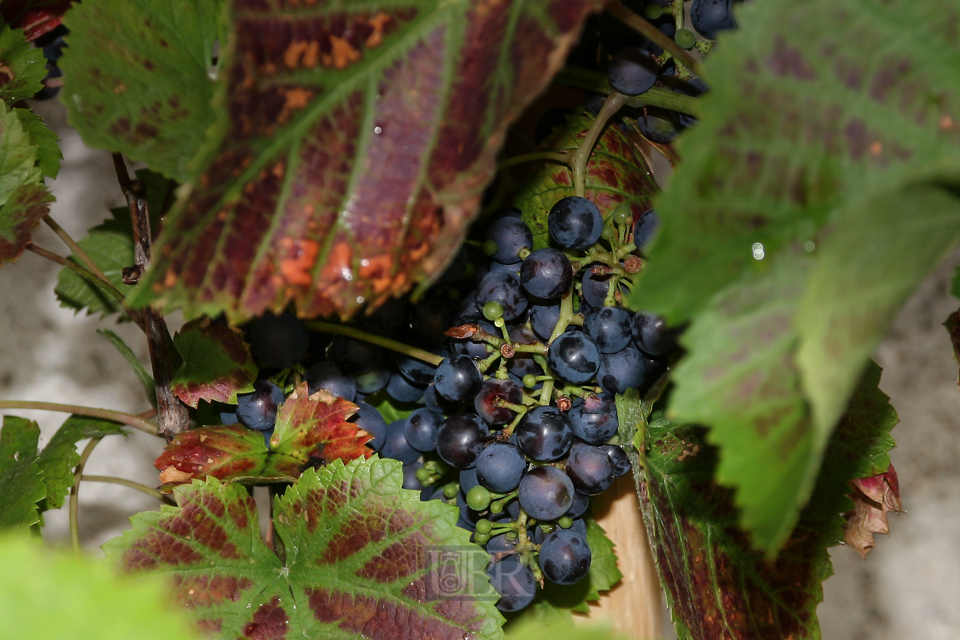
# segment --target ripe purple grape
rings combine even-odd
[[[387,427],[385,441],[379,452],[382,457],[398,460],[405,464],[411,463],[417,460],[420,456],[420,452],[409,445],[404,436],[404,430],[405,420],[401,419],[391,422]]]
[[[573,384],[584,384],[590,381],[597,372],[600,365],[600,351],[592,338],[580,331],[569,331],[562,334],[550,344],[547,358],[550,368],[555,375],[566,382]]]
[[[536,335],[543,340],[549,340],[555,327],[560,317],[560,303],[550,305],[540,305],[534,304],[530,306],[529,318],[531,327]]]
[[[523,609],[532,602],[536,594],[537,584],[530,569],[523,565],[518,555],[507,555],[489,566],[486,572],[490,580],[490,585],[500,594],[500,599],[496,605],[499,610],[505,612],[513,612]]]
[[[659,225],[660,220],[655,210],[650,209],[641,216],[634,225],[633,233],[634,243],[638,249],[643,249],[648,243],[653,236]]]
[[[285,369],[299,362],[306,356],[309,346],[309,335],[303,322],[291,313],[284,313],[278,316],[268,312],[256,321],[249,334],[252,355],[260,366]]]
[[[434,377],[436,391],[442,397],[453,402],[463,402],[476,393],[483,383],[483,377],[472,357],[462,355],[454,355],[444,359],[437,368]]]
[[[305,373],[304,377],[308,384],[308,391],[311,395],[322,388],[331,394],[351,402],[355,399],[357,388],[353,376],[343,374],[333,361],[321,361],[311,366]]]
[[[251,429],[262,431],[273,429],[279,405],[284,401],[284,395],[282,389],[271,381],[265,380],[254,381],[254,392],[238,394],[237,418],[240,423]]]
[[[547,521],[554,520],[564,515],[572,505],[575,491],[571,480],[566,474],[555,467],[547,465],[533,468],[526,473],[520,483],[518,490],[518,498],[520,505],[527,514],[540,521]]]
[[[607,490],[615,479],[613,462],[605,451],[593,446],[582,443],[575,443],[571,448],[567,463],[567,473],[570,477],[577,492],[590,496],[597,495]]]
[[[342,372],[357,375],[365,373],[374,367],[380,359],[383,351],[381,347],[370,343],[339,335],[333,338],[330,348],[330,356]]]
[[[402,403],[410,403],[418,401],[424,394],[425,388],[411,383],[398,371],[394,371],[391,375],[390,379],[386,387],[386,391],[389,396],[395,400]]]
[[[597,381],[606,392],[615,395],[622,395],[628,388],[634,388],[643,392],[662,372],[664,367],[661,363],[649,358],[631,345],[616,354],[602,354],[599,369],[597,373]]]
[[[509,407],[497,406],[500,400],[511,404],[518,405],[522,403],[522,391],[520,385],[511,380],[503,380],[495,378],[491,378],[484,381],[474,400],[474,407],[478,415],[491,425],[499,425],[509,423],[517,413]]]
[[[614,478],[619,477],[629,472],[632,466],[629,459],[621,446],[605,444],[598,447],[607,454],[614,466]]]
[[[478,457],[476,465],[476,473],[478,481],[492,492],[499,493],[508,493],[517,488],[526,465],[526,460],[518,447],[514,444],[495,442],[486,447]]]
[[[488,429],[476,414],[459,413],[450,417],[442,424],[437,433],[436,448],[438,454],[443,461],[458,469],[467,469],[475,466],[477,458],[483,449],[484,444],[490,438]]]
[[[664,320],[660,317],[650,313],[639,312],[633,316],[632,325],[632,333],[634,344],[644,353],[654,358],[668,356],[676,347],[676,340],[679,332],[668,328]]]
[[[437,431],[444,420],[444,416],[427,408],[423,408],[415,411],[408,416],[404,422],[403,431],[405,439],[410,446],[421,452],[429,452],[435,450]]]
[[[615,307],[602,307],[591,311],[584,317],[584,330],[595,342],[601,354],[618,352],[628,345],[632,338],[631,314],[626,310]]]
[[[491,256],[492,260],[505,265],[511,265],[521,261],[519,254],[521,249],[533,247],[532,233],[529,228],[518,215],[512,214],[518,210],[513,209],[508,211],[506,215],[502,215],[495,220],[487,228],[485,235],[486,240],[491,241],[497,249]]]
[[[551,238],[560,246],[567,249],[585,249],[596,243],[599,239],[603,228],[603,218],[595,204],[586,198],[577,196],[569,196],[562,199],[555,204],[548,215],[548,230]]]
[[[352,416],[350,420],[363,430],[368,432],[374,438],[367,444],[376,451],[380,451],[386,439],[386,435],[387,425],[382,415],[375,407],[363,402],[357,402],[358,411]]]
[[[611,274],[599,274],[593,267],[586,270],[581,280],[581,293],[582,297],[590,307],[597,309],[603,307],[610,288],[610,284]]]
[[[594,445],[604,444],[617,434],[619,426],[617,412],[614,398],[606,393],[588,396],[578,405],[568,412],[568,419],[575,436],[586,443]]]
[[[567,585],[574,584],[586,576],[591,564],[592,554],[589,546],[584,538],[570,530],[558,529],[546,537],[540,548],[539,559],[539,565],[545,577],[556,584]]]
[[[647,48],[629,47],[619,51],[611,62],[607,72],[610,85],[617,91],[626,95],[634,96],[644,93],[653,87],[656,82],[659,71],[658,64]]]
[[[543,248],[533,252],[523,260],[520,269],[520,280],[523,288],[529,295],[544,299],[550,299],[557,298],[567,291],[572,281],[573,274],[570,261],[561,251],[551,248]]]
[[[556,408],[542,405],[538,406],[524,414],[516,427],[517,443],[521,450],[532,459],[540,461],[553,461],[561,458],[568,452],[573,442],[573,433],[564,414]]]
[[[694,0],[690,8],[690,18],[693,26],[704,38],[715,39],[720,31],[736,29],[737,25],[732,12],[733,0]]]

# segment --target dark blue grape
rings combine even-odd
[[[519,253],[521,249],[533,247],[532,234],[529,228],[518,215],[512,215],[517,209],[508,210],[508,215],[501,215],[488,226],[484,237],[496,246],[496,251],[490,256],[493,260],[502,264],[514,264],[521,260]]]
[[[373,368],[381,358],[383,351],[381,347],[370,343],[343,336],[337,335],[332,339],[329,354],[342,372],[354,375],[365,373]]]
[[[403,465],[403,479],[402,488],[405,489],[418,491],[422,491],[424,488],[417,478],[416,473],[418,469],[424,467],[421,462],[416,461],[412,463]]]
[[[416,386],[411,383],[398,371],[394,371],[391,375],[390,379],[386,387],[387,394],[396,401],[404,403],[411,403],[420,400],[423,396],[426,387]]]
[[[389,381],[391,373],[390,369],[382,363],[379,363],[367,372],[354,377],[357,392],[368,395],[384,389]]]
[[[556,584],[565,585],[574,584],[586,576],[591,564],[592,554],[588,544],[584,538],[570,530],[558,529],[546,537],[540,548],[539,557],[539,565],[545,577]]]
[[[558,527],[550,527],[551,531],[547,532],[540,526],[531,527],[530,540],[536,544],[542,544],[549,535],[555,530],[562,529]],[[587,528],[584,519],[574,519],[571,525],[567,530],[584,539],[586,539]],[[573,518],[569,513],[564,516]]]
[[[648,243],[653,236],[659,225],[660,220],[654,209],[650,209],[639,218],[635,224],[633,232],[634,242],[638,249],[643,249]]]
[[[600,352],[592,338],[580,331],[569,331],[562,334],[550,344],[547,358],[549,366],[554,375],[571,384],[584,384],[590,381],[597,372],[600,365]]]
[[[629,47],[619,51],[611,62],[607,72],[609,83],[615,90],[626,95],[634,96],[644,93],[653,87],[656,82],[659,72],[658,63],[647,48],[635,47]]]
[[[594,396],[589,396],[571,410],[567,415],[574,435],[581,440],[593,445],[604,444],[617,434],[619,425],[617,412],[614,398],[607,393]]]
[[[518,447],[512,444],[496,442],[486,447],[478,457],[476,465],[477,477],[480,483],[491,491],[497,493],[508,493],[517,488],[526,465],[526,460]]]
[[[46,67],[47,73],[44,81],[62,77],[62,71],[57,64],[58,61],[62,55],[62,50],[67,47],[62,34],[43,46],[43,52],[46,59]],[[45,82],[43,88],[32,97],[37,100],[46,100],[54,97],[60,92],[60,87],[48,87]],[[62,26],[57,30],[65,30]],[[55,30],[51,35],[57,32]]]
[[[564,414],[554,407],[541,405],[525,413],[519,422],[515,431],[519,448],[530,458],[540,461],[551,461],[556,460],[564,456],[570,448],[573,441],[573,433]]]
[[[357,426],[371,434],[374,438],[367,444],[376,451],[380,451],[386,439],[387,424],[381,414],[375,407],[363,402],[357,402],[358,411],[350,418]]]
[[[461,470],[459,476],[460,489],[465,495],[471,489],[479,484],[476,468],[475,467],[467,469]]]
[[[522,391],[520,385],[510,380],[503,380],[495,378],[490,378],[484,381],[474,400],[474,407],[478,415],[491,425],[506,424],[512,420],[517,413],[509,407],[498,406],[498,401],[503,401],[511,404],[518,405],[522,403]]]
[[[436,434],[444,419],[442,414],[423,408],[415,411],[406,418],[403,429],[405,439],[410,446],[419,451],[426,452],[433,451],[436,447]]]
[[[586,314],[584,318],[584,331],[593,339],[601,353],[614,353],[629,345],[632,338],[631,314],[623,309],[615,307],[601,307]]]
[[[507,532],[491,537],[485,546],[486,551],[492,556],[496,554],[503,555],[513,553],[515,550],[518,538],[508,539]]]
[[[570,261],[561,251],[551,248],[543,248],[533,252],[523,260],[520,269],[520,281],[525,291],[532,296],[544,299],[551,299],[559,297],[567,291],[572,281],[573,274]]]
[[[285,398],[282,389],[271,381],[265,380],[259,380],[254,383],[254,392],[238,394],[237,418],[240,423],[249,428],[260,431],[265,431],[274,428],[278,408]]]
[[[522,264],[522,262],[518,262],[510,264],[504,264],[494,261],[489,264],[488,272],[494,272],[503,271],[519,277]]]
[[[598,241],[603,228],[603,219],[597,206],[586,198],[577,196],[569,196],[562,199],[555,204],[548,215],[548,229],[550,237],[561,247],[569,249],[586,249]]]
[[[605,452],[611,460],[614,467],[614,477],[619,477],[629,472],[631,468],[631,464],[628,457],[621,447],[617,445],[601,445],[599,448]]]
[[[221,410],[219,413],[221,424],[226,425],[236,424],[238,423],[236,406],[233,406],[228,409]]]
[[[459,402],[464,401],[476,394],[483,382],[483,376],[472,358],[466,355],[455,355],[444,359],[437,368],[434,377],[434,382],[437,393],[442,397],[453,402]]]
[[[360,316],[357,320],[359,325],[366,330],[377,335],[388,336],[394,335],[403,327],[407,314],[408,302],[406,298],[391,298],[367,315]]]
[[[528,301],[524,293],[518,277],[507,271],[491,271],[481,280],[477,287],[477,309],[482,311],[483,306],[488,302],[494,301],[500,304],[503,310],[503,319],[508,322],[517,318],[527,309]]]
[[[308,385],[308,391],[311,395],[322,389],[337,397],[339,397],[351,402],[355,399],[357,388],[353,376],[343,375],[333,361],[322,361],[311,366],[305,373],[304,377]]]
[[[533,600],[536,594],[537,584],[530,569],[523,565],[519,557],[515,554],[506,556],[498,561],[491,563],[486,572],[490,580],[490,584],[500,596],[497,607],[500,611],[507,612],[519,611],[529,605]]]
[[[437,453],[444,462],[458,469],[467,469],[475,466],[477,458],[483,449],[484,445],[490,438],[488,429],[476,414],[459,413],[449,417],[440,427],[437,434]]]
[[[530,470],[523,476],[518,489],[518,499],[523,510],[533,518],[543,521],[554,520],[564,515],[569,509],[572,504],[575,491],[571,479],[564,473],[555,467],[551,466],[539,466]]]
[[[644,108],[644,112],[636,119],[637,129],[646,139],[657,144],[669,144],[675,141],[683,127],[680,122],[678,113],[665,109],[649,106]]]
[[[423,396],[424,405],[429,409],[436,412],[446,414],[450,414],[455,412],[457,408],[457,403],[449,401],[441,396],[437,393],[435,384],[431,383],[427,388]]]
[[[550,305],[531,305],[529,317],[531,327],[538,337],[545,341],[549,340],[555,327],[560,317],[560,303]]]
[[[665,322],[661,317],[645,312],[639,312],[633,316],[632,325],[632,337],[636,347],[649,356],[656,358],[666,356],[676,349],[676,341],[679,331],[668,328]]]
[[[300,361],[306,356],[309,346],[309,335],[304,323],[291,313],[284,313],[278,316],[268,312],[256,321],[249,333],[252,355],[260,366],[282,369],[290,367]]]
[[[396,368],[408,381],[417,386],[425,388],[429,383],[434,381],[434,377],[436,372],[436,367],[417,358],[403,355],[398,355],[395,359]]]
[[[581,294],[584,300],[593,308],[599,308],[603,307],[610,288],[610,282],[611,274],[606,274],[600,275],[592,268],[586,270],[581,281]]]
[[[564,516],[576,519],[581,517],[587,510],[590,504],[590,497],[576,491],[575,493],[572,505],[564,515]]]
[[[601,387],[608,393],[621,396],[628,388],[633,388],[643,391],[663,372],[663,365],[658,362],[647,357],[631,345],[616,354],[605,354],[601,356],[601,361],[597,376],[597,380]]]
[[[607,490],[615,479],[613,462],[604,450],[587,444],[577,442],[571,447],[567,462],[566,470],[572,481],[577,492],[590,496],[597,495]]]
[[[379,452],[381,457],[395,459],[407,464],[414,462],[420,457],[420,452],[413,448],[406,440],[404,436],[404,430],[405,420],[401,419],[390,423],[387,427],[385,441]]]
[[[694,0],[690,8],[690,18],[693,26],[704,38],[715,39],[720,31],[736,29],[737,25],[732,12],[733,0]]]

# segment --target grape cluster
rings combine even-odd
[[[306,379],[311,393],[321,389],[357,404],[359,410],[352,420],[373,436],[369,446],[381,456],[403,462],[404,488],[419,490],[423,500],[441,499],[460,508],[458,524],[492,555],[487,575],[500,596],[498,607],[505,612],[520,610],[534,600],[537,583],[573,584],[587,576],[592,556],[584,518],[592,497],[602,493],[631,466],[619,442],[615,397],[632,388],[644,391],[667,369],[667,359],[676,348],[676,333],[654,314],[629,312],[620,302],[644,263],[638,254],[654,233],[659,219],[652,209],[635,218],[628,204],[605,213],[585,197],[559,199],[547,216],[550,245],[533,251],[533,235],[517,209],[501,210],[469,249],[474,255],[455,264],[430,297],[415,304],[399,299],[358,322],[368,332],[409,341],[415,335],[417,348],[400,355],[359,339],[315,334],[293,315],[266,315],[247,328],[246,336],[264,377],[221,416],[224,423],[237,422],[263,433],[268,447],[278,407],[297,382]],[[403,417],[388,422],[376,407],[385,401]]]

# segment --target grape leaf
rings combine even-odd
[[[639,216],[652,207],[650,201],[658,187],[637,145],[638,135],[616,126],[608,126],[600,137],[586,166],[585,196],[596,204],[605,218],[620,204],[627,203],[635,216]],[[547,227],[547,217],[552,206],[563,197],[574,195],[571,171],[565,166],[550,162],[523,164],[512,171],[522,183],[512,198],[512,204],[521,210],[523,218],[533,233],[534,249],[548,247],[550,242]],[[591,116],[582,114],[567,117],[566,126],[557,130],[539,146],[541,150],[577,150],[584,131],[590,127],[594,120]]]
[[[224,480],[239,478],[295,478],[308,466],[340,460],[350,460],[371,455],[372,451],[365,446],[372,436],[347,420],[357,411],[356,406],[323,390],[308,396],[305,381],[280,405],[269,451],[265,446],[263,434],[239,425],[208,426],[178,434],[155,461],[154,466],[161,471],[160,481],[166,485],[186,483],[193,479],[211,476]]]
[[[11,529],[24,529],[38,523],[40,519],[37,503],[46,496],[41,469],[37,465],[37,447],[40,431],[35,422],[22,418],[4,415],[0,435],[0,530]]]
[[[507,633],[508,640],[541,640],[545,638],[552,640],[626,640],[627,636],[620,634],[614,634],[607,626],[595,624],[588,625],[574,624],[572,620],[524,619],[515,625],[511,624]]]
[[[881,369],[872,363],[867,369],[826,450],[821,474],[796,527],[775,561],[768,560],[762,552],[752,548],[747,533],[738,527],[732,490],[714,483],[719,451],[707,442],[704,428],[660,419],[648,424],[641,420],[636,433],[623,432],[631,440],[641,435],[640,450],[628,450],[634,467],[646,525],[680,639],[702,640],[729,637],[820,638],[815,609],[822,596],[821,582],[832,573],[827,548],[843,541],[843,515],[854,505],[847,496],[849,480],[875,475],[889,465],[887,452],[894,444],[888,433],[898,419],[887,398],[877,387]]]
[[[0,206],[0,266],[5,262],[16,260],[30,242],[32,234],[49,210],[49,205],[54,199],[46,187],[40,184],[26,184],[19,186],[6,203]]]
[[[171,381],[172,390],[182,402],[193,408],[202,400],[236,404],[237,393],[251,393],[258,371],[250,353],[249,345],[244,343],[242,331],[220,324],[215,324],[205,317],[188,322],[174,337],[174,345],[182,360]]]
[[[4,635],[19,640],[51,640],[55,638],[69,638],[73,640],[172,640],[193,640],[199,638],[193,630],[185,613],[172,610],[164,596],[165,584],[158,578],[140,580],[135,583],[117,577],[106,563],[72,555],[25,540],[6,536],[0,539],[0,573],[5,577],[0,583],[0,608],[3,612]],[[56,614],[51,615],[51,603],[56,603]]]
[[[62,506],[66,495],[74,483],[74,470],[81,460],[76,446],[79,441],[90,438],[97,438],[113,435],[125,435],[122,424],[102,419],[75,415],[71,415],[60,427],[40,454],[36,464],[43,473],[43,483],[46,489],[45,501],[41,506],[42,510],[56,509]]]
[[[266,5],[248,0],[234,2],[230,38],[219,75],[222,110],[198,159],[199,174],[173,210],[157,246],[157,258],[130,300],[135,305],[182,306],[188,317],[223,312],[235,323],[270,310],[278,313],[294,300],[301,316],[352,315],[364,304],[375,306],[438,274],[455,254],[494,169],[495,156],[508,126],[547,83],[576,37],[579,25],[597,5],[590,0],[511,0],[489,5],[469,1],[411,0],[397,4],[330,4],[314,6],[292,1]]]
[[[57,143],[60,138],[56,133],[49,129],[40,117],[28,109],[14,109],[23,128],[27,133],[33,145],[37,146],[37,164],[42,174],[51,178],[56,178],[63,155]]]
[[[890,510],[899,514],[902,510],[898,478],[892,462],[887,471],[880,475],[852,481],[852,492],[850,496],[855,506],[853,510],[845,514],[844,539],[845,543],[855,550],[864,558],[874,546],[874,533],[889,534],[888,517]]]
[[[663,314],[675,324],[691,319],[700,330],[686,340],[692,354],[683,375],[677,375],[672,417],[717,426],[710,438],[722,447],[721,480],[737,489],[745,525],[754,529],[754,542],[766,551],[774,551],[792,525],[811,488],[826,443],[869,356],[900,305],[919,281],[960,239],[956,184],[960,183],[960,59],[951,47],[958,16],[933,3],[816,0],[802,3],[748,3],[738,13],[739,32],[728,34],[706,63],[714,84],[702,100],[701,121],[678,141],[682,162],[657,207],[663,224],[649,252],[650,263],[628,303]],[[752,315],[765,333],[750,335],[747,314],[736,320],[737,288],[757,303]],[[777,282],[790,288],[794,301],[774,291],[767,309],[755,294]],[[772,479],[762,472],[776,467],[770,449],[778,440],[783,465]],[[823,28],[824,11],[836,17],[840,29]],[[950,52],[928,62],[921,52],[936,49]],[[693,400],[712,393],[709,408]],[[731,319],[710,327],[719,312]],[[788,261],[801,271],[789,274]],[[727,300],[726,313],[717,299]]]
[[[217,38],[222,4],[217,0],[112,0],[74,5],[62,20],[71,31],[66,38],[67,45],[59,64],[64,74],[62,100],[67,107],[69,120],[89,146],[122,152],[133,160],[143,160],[153,169],[181,182],[188,178],[187,164],[195,155],[214,119],[214,111],[210,104],[214,85],[210,75],[214,42]]]
[[[0,14],[4,22],[16,28],[23,30],[25,39],[30,42],[51,31],[61,24],[61,16],[69,7],[73,0],[6,0],[0,4]]]
[[[97,333],[105,337],[118,350],[134,371],[140,381],[148,400],[152,406],[156,407],[156,389],[154,379],[130,348],[116,333],[108,329],[97,329]]]
[[[430,638],[501,638],[501,621],[482,570],[489,558],[481,548],[468,542],[469,534],[455,526],[458,510],[439,501],[420,502],[418,492],[402,490],[402,466],[398,461],[373,459],[332,463],[317,470],[309,470],[274,503],[274,526],[284,557],[279,559],[261,540],[254,501],[240,485],[223,485],[213,478],[174,489],[178,507],[138,514],[131,519],[133,529],[104,545],[105,552],[129,574],[160,573],[171,578],[174,597],[189,609],[199,628],[223,637],[270,638],[296,637],[409,639]],[[441,591],[439,553],[453,554],[460,567],[471,567],[458,600]]]
[[[0,206],[6,204],[17,190],[23,186],[41,182],[41,172],[36,166],[37,148],[32,144],[29,133],[25,130],[15,110],[9,110],[0,102]]]
[[[34,49],[27,43],[22,30],[4,25],[0,31],[0,99],[8,107],[20,100],[32,97],[42,88],[42,82],[46,75],[45,60],[42,49]]]

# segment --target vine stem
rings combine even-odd
[[[696,117],[698,116],[698,98],[687,96],[665,89],[655,87],[637,96],[629,97],[625,104],[629,107],[638,108],[646,106],[658,107],[680,112]],[[563,68],[554,78],[554,82],[562,85],[603,94],[609,94],[612,90],[606,74],[602,72],[580,68]]]
[[[8,409],[40,410],[75,414],[105,419],[122,423],[154,436],[158,436],[158,429],[156,425],[138,416],[117,411],[73,405],[35,401],[0,401],[0,410]]]
[[[113,484],[124,486],[133,489],[162,501],[167,501],[167,497],[158,490],[138,482],[122,478],[109,476],[91,475],[82,475],[80,479],[83,481]]]
[[[640,33],[667,51],[679,62],[695,73],[706,81],[706,76],[702,63],[680,46],[672,39],[663,34],[657,27],[632,11],[619,0],[613,0],[605,6],[606,12]]]
[[[33,243],[29,243],[26,248],[37,255],[42,257],[71,270],[92,284],[98,287],[122,304],[124,300],[124,295],[112,285],[108,280],[102,279],[89,270],[62,256],[39,246]]]
[[[497,164],[498,171],[523,163],[544,160],[557,162],[565,165],[569,163],[571,155],[568,152],[536,152],[519,155],[502,161]]]
[[[69,502],[69,524],[72,546],[75,554],[80,555],[81,550],[80,545],[78,517],[78,498],[83,469],[87,461],[102,438],[92,438],[85,447],[82,453],[74,474],[74,483],[72,487]]]
[[[585,191],[586,165],[594,146],[602,131],[611,117],[617,112],[626,101],[627,97],[617,92],[613,92],[608,95],[604,104],[584,138],[580,143],[570,162],[572,169],[575,195],[584,197]]]
[[[107,285],[113,287],[107,278],[95,263],[69,234],[48,214],[43,217],[43,220],[54,232],[71,250],[77,257],[88,269],[93,274]]]
[[[436,367],[442,362],[443,357],[398,341],[383,337],[349,326],[319,321],[308,321],[304,323],[307,328],[316,331],[349,337],[380,346],[387,349],[409,356],[428,363]]]

